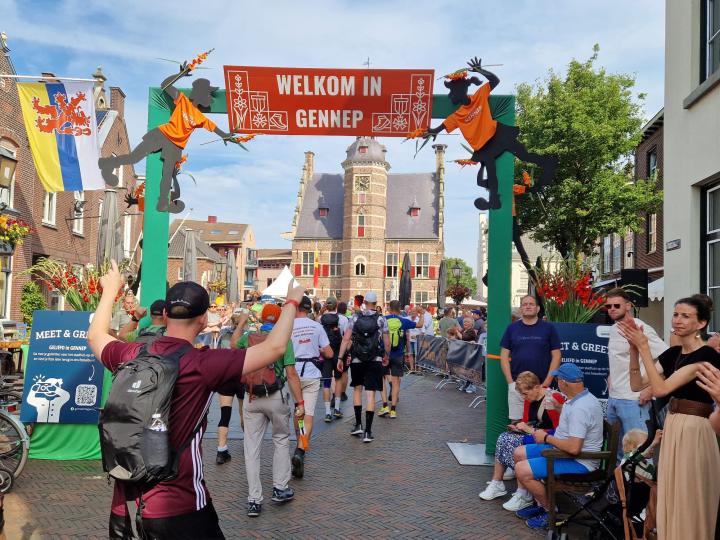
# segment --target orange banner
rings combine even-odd
[[[430,127],[434,70],[334,69],[224,66],[229,124],[232,132],[295,135],[355,135],[404,137],[417,129]]]

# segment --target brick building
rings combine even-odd
[[[36,173],[21,112],[15,80],[0,78],[0,152],[16,161],[15,171],[9,189],[0,188],[0,200],[4,207],[3,212],[22,219],[31,225],[33,231],[22,246],[17,247],[13,254],[0,255],[0,318],[21,320],[20,301],[22,287],[30,278],[22,273],[42,256],[76,265],[95,264],[99,220],[105,191],[46,193]],[[105,89],[106,78],[99,67],[93,76],[96,80],[93,96],[95,101],[100,148],[103,156],[130,152],[130,148],[124,117],[124,93],[118,88],[111,88],[109,99]],[[131,259],[141,226],[138,216],[125,212],[124,196],[128,188],[135,180],[133,166],[125,166],[119,172],[120,186],[116,189],[126,256]],[[10,55],[10,50],[5,39],[0,39],[0,73],[16,73]],[[44,289],[46,298],[51,309],[64,309],[62,298]]]
[[[285,266],[287,266],[292,269],[292,253],[290,249],[280,248],[282,249],[258,249],[258,269],[257,273],[258,287],[260,291],[269,286],[280,274]]]
[[[405,254],[409,252],[413,279],[413,303],[435,302],[437,287],[437,270],[444,256],[443,231],[444,209],[444,145],[434,145],[436,156],[436,171],[427,173],[405,174],[389,174],[390,165],[386,159],[386,148],[372,137],[359,137],[348,147],[346,159],[342,163],[344,174],[318,173],[314,172],[314,153],[306,152],[292,229],[288,235],[292,240],[292,269],[299,283],[312,290],[315,253],[319,255],[320,279],[314,293],[320,297],[333,295],[346,300],[370,290],[375,291],[385,303],[398,296],[398,268]]]

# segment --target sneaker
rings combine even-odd
[[[377,414],[378,417],[383,417],[389,414],[390,412],[390,408],[386,406],[382,407],[381,407]]]
[[[217,454],[216,459],[216,463],[217,465],[221,465],[231,460],[231,456],[228,450],[223,450],[225,451],[218,451]]]
[[[276,502],[280,502],[281,503],[291,501],[294,497],[294,490],[290,487],[283,489],[275,488],[274,486],[272,493],[272,500]]]
[[[348,397],[346,393],[344,391],[341,395],[341,401],[343,402],[347,401]]]
[[[260,503],[252,502],[248,502],[247,516],[252,517],[258,517],[260,514],[262,509],[262,505]]]
[[[525,522],[528,527],[535,530],[543,530],[548,529],[548,525],[549,517],[548,513],[543,508],[543,513],[539,514],[534,517],[529,519]]]
[[[363,427],[361,423],[359,423],[354,425],[353,429],[351,430],[350,434],[354,436],[359,436],[363,434]]]
[[[544,508],[536,504],[534,504],[514,513],[517,517],[523,520],[527,520],[533,518],[546,512]]]
[[[513,495],[510,500],[503,504],[503,508],[507,510],[512,512],[516,512],[520,510],[534,505],[534,501],[533,497],[529,494],[525,496],[516,491]]]
[[[291,461],[292,469],[292,475],[297,478],[303,478],[304,472],[304,455],[297,450],[296,450],[293,456]]]
[[[394,419],[396,419],[398,415],[396,410],[391,410],[389,414],[389,418]]]
[[[366,431],[364,432],[363,441],[364,443],[368,443],[373,441],[375,439],[370,431]]]
[[[332,414],[326,414],[324,418],[324,420],[327,424],[328,423],[332,422],[333,418]]]
[[[335,418],[343,418],[343,414],[341,410],[339,409],[335,409],[333,414]]]
[[[481,499],[489,501],[506,495],[507,491],[502,483],[498,484],[490,481],[485,490],[478,494]]]
[[[504,473],[502,479],[505,480],[512,480],[516,478],[516,476],[515,471],[511,468],[507,468]]]

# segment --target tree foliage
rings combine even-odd
[[[33,281],[29,281],[22,287],[20,307],[23,318],[23,322],[31,326],[33,319],[33,314],[35,311],[48,309],[45,300],[37,283]]]
[[[596,44],[592,57],[584,62],[571,60],[564,78],[551,71],[546,81],[534,85],[522,84],[517,87],[518,121],[522,141],[531,152],[556,155],[559,161],[554,184],[540,189],[538,193],[517,197],[517,219],[522,231],[530,233],[536,241],[554,246],[563,256],[591,255],[599,238],[612,233],[624,233],[629,229],[637,231],[642,227],[645,213],[655,212],[662,205],[662,194],[657,191],[655,179],[632,181],[632,154],[641,137],[642,116],[640,103],[644,95],[633,96],[634,77],[623,74],[610,74],[595,65],[599,48]],[[532,170],[530,165],[519,163],[519,167]]]
[[[473,269],[463,260],[459,258],[445,258],[446,272],[446,285],[447,289],[456,284],[456,279],[453,274],[452,269],[457,263],[461,268],[461,275],[459,281],[460,284],[466,287],[470,290],[470,294],[466,296],[471,296],[476,294],[476,280],[473,274]]]

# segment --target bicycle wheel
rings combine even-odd
[[[12,415],[0,410],[0,469],[4,469],[17,478],[24,468],[27,458],[29,447],[29,439],[21,423]]]

